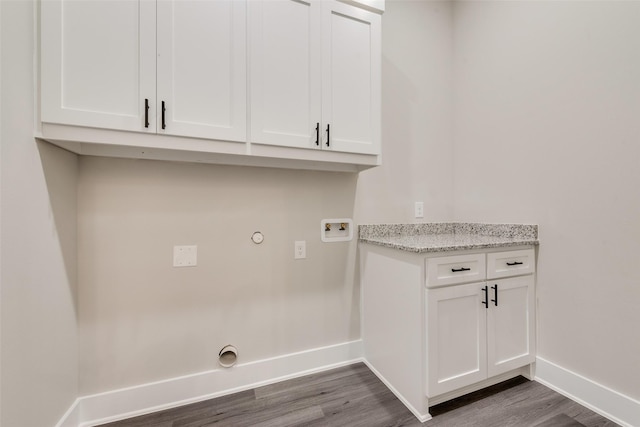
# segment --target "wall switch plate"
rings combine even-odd
[[[424,218],[424,203],[422,202],[415,202],[415,218]]]
[[[174,246],[173,251],[173,267],[191,267],[197,265],[197,245],[191,245],[189,246]]]
[[[294,244],[294,259],[305,259],[306,257],[306,241],[295,241]]]

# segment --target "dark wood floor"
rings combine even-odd
[[[369,369],[362,363],[352,365],[206,401],[103,425],[111,427],[141,427],[145,426],[164,427],[245,426],[274,427],[299,426],[356,426],[379,427],[387,426],[464,427],[500,427],[504,426],[531,427],[612,427],[617,425],[538,383],[519,377],[480,391],[430,408],[433,419],[422,425]]]

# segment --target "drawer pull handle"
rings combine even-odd
[[[452,268],[451,271],[455,273],[456,272],[470,271],[472,269],[463,267],[458,269]]]
[[[498,284],[496,284],[493,286],[490,287],[494,290],[494,299],[490,300],[495,303],[493,304],[496,306],[498,306]]]
[[[517,262],[507,262],[506,265],[509,266],[522,265],[523,263],[524,262],[519,262],[515,261]]]
[[[488,310],[488,286],[484,286],[482,289],[484,293],[484,301],[482,301],[482,305],[483,303]]]

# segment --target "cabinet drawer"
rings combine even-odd
[[[426,287],[434,287],[476,281],[481,281],[485,279],[485,254],[471,254],[469,255],[460,255],[444,257],[428,258],[426,261]]]
[[[534,249],[525,249],[527,250],[510,251],[491,253],[487,254],[487,278],[490,279],[529,274],[535,272],[535,254]]]

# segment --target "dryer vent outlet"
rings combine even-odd
[[[229,368],[235,365],[237,361],[238,352],[235,346],[231,345],[226,345],[220,350],[219,355],[219,360],[218,358],[219,363],[222,367]]]

